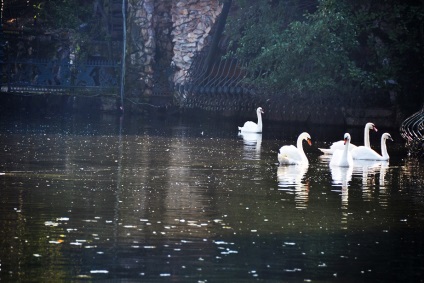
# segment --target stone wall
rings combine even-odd
[[[186,73],[191,65],[194,55],[205,47],[211,37],[211,30],[222,10],[222,5],[219,0],[181,0],[177,1],[167,0],[129,0],[127,20],[127,66],[126,83],[127,95],[131,97],[140,97],[152,94],[156,84],[155,78],[164,78],[164,71],[172,66],[174,73],[169,77],[174,83],[184,81]]]
[[[192,63],[192,59],[195,53],[200,51],[209,43],[211,30],[222,10],[222,5],[219,0],[183,0],[173,4],[172,11],[173,31],[172,31],[174,46],[172,64],[177,68],[173,78],[174,82],[179,83],[183,82],[187,71]]]
[[[137,97],[145,91],[150,90],[153,86],[153,68],[156,45],[156,36],[153,23],[154,7],[154,0],[143,0],[131,1],[128,2],[127,19],[128,19],[127,30],[127,48],[126,91],[129,97]]]

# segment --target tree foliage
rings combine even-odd
[[[42,22],[45,27],[60,28],[68,28],[77,29],[80,25],[89,21],[92,14],[92,8],[93,6],[92,1],[72,0],[45,0],[43,1],[37,1],[33,6],[36,11],[36,17]]]
[[[287,0],[283,1],[269,1],[265,0],[249,1],[238,1],[239,9],[238,14],[228,22],[227,31],[237,40],[233,41],[231,54],[248,63],[249,81],[259,88],[296,98],[302,97],[319,100],[324,98],[350,100],[365,97],[369,100],[395,91],[405,95],[413,84],[416,92],[422,91],[422,85],[418,86],[416,80],[423,71],[423,4],[412,5],[397,1],[312,0],[306,1]],[[411,63],[415,69],[410,69]]]

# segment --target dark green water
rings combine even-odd
[[[118,281],[133,282],[265,282],[422,282],[424,278],[424,166],[415,160],[407,158],[402,139],[392,130],[395,141],[388,143],[390,163],[367,162],[355,165],[350,171],[332,171],[317,149],[342,138],[344,131],[350,131],[354,143],[361,144],[363,129],[265,124],[261,140],[245,141],[237,134],[237,127],[243,121],[204,119],[137,119],[129,117],[102,116],[93,118],[74,116],[41,118],[5,118],[0,123],[0,282]],[[313,145],[304,147],[310,162],[309,167],[277,166],[277,151],[283,144],[294,144],[298,134],[307,130],[312,137]],[[378,150],[380,136],[385,130],[371,134],[371,142]]]

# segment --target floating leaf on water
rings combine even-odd
[[[107,270],[91,270],[90,273],[93,274],[107,274],[110,272]]]
[[[45,221],[44,224],[46,226],[51,226],[55,227],[59,225],[59,223],[50,221]]]
[[[90,276],[86,275],[78,275],[77,278],[81,278],[85,279],[92,278]]]
[[[148,249],[154,249],[157,247],[155,246],[143,246],[143,248]]]
[[[303,270],[299,268],[295,268],[293,269],[284,269],[284,272],[299,272]]]
[[[238,251],[232,250],[231,250],[227,248],[226,250],[221,252],[221,254],[225,255],[234,254],[238,254]]]
[[[137,226],[131,225],[124,225],[124,228],[137,228]]]

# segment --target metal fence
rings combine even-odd
[[[406,145],[409,151],[410,155],[416,156],[424,158],[424,105],[423,108],[406,119],[402,124],[400,130],[401,135],[406,141]]]
[[[3,44],[1,63],[1,93],[48,93],[78,95],[90,95],[97,94],[118,96],[120,87],[121,65],[121,53],[122,43],[110,43],[94,42],[86,44],[85,50],[93,50],[92,54],[86,51],[85,56],[78,57],[68,43],[52,39],[47,40],[45,35],[38,35],[6,34]],[[115,56],[101,56],[102,49],[106,49]]]
[[[184,82],[175,84],[174,88],[177,103],[182,107],[187,108],[199,108],[207,110],[216,111],[228,110],[235,111],[255,109],[259,104],[265,105],[266,98],[262,93],[246,82],[246,78],[253,76],[247,72],[243,63],[234,58],[218,58],[210,67],[205,64],[208,53],[205,51],[197,53],[190,68],[183,78],[176,80]]]

